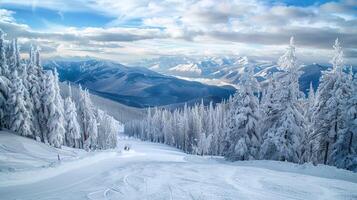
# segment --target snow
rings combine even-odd
[[[189,63],[190,64],[180,64],[174,67],[169,69],[169,71],[182,72],[195,74],[193,75],[199,75],[203,72],[202,71],[198,65],[197,64],[193,64]]]
[[[228,162],[219,157],[187,155],[178,150],[165,145],[145,142],[120,137],[118,149],[93,152],[89,153],[71,148],[56,149],[41,143],[1,131],[0,136],[0,195],[1,199],[353,199],[357,198],[357,174],[352,172],[328,166],[299,165],[285,162],[269,161],[252,161]],[[131,151],[121,151],[126,143],[131,145]],[[61,163],[56,162],[58,153],[62,159]],[[12,170],[5,169],[11,166]]]
[[[177,75],[173,77],[176,77],[180,79],[191,81],[201,82],[201,83],[209,85],[222,86],[226,86],[228,85],[233,87],[237,89],[238,89],[238,86],[235,84],[230,83],[225,81],[221,79],[209,78],[194,78],[182,76],[177,76]]]
[[[62,147],[62,149],[53,148],[43,143],[40,143],[28,138],[18,136],[4,131],[0,131],[0,173],[23,171],[35,169],[40,168],[45,168],[54,165],[57,161],[57,155],[59,154],[62,161],[68,161],[77,159],[84,156],[86,153],[84,150],[67,148],[68,147]],[[0,175],[0,179],[4,178]]]

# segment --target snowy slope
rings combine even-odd
[[[136,120],[140,119],[147,115],[145,109],[143,109],[127,106],[118,102],[90,93],[91,99],[95,106],[109,114],[111,116],[112,116],[117,120],[123,123],[126,123],[127,121]],[[68,87],[67,83],[61,83],[60,85],[62,94],[65,98],[68,94]],[[71,86],[72,90],[72,93],[74,97],[75,101],[79,99],[79,88],[73,85]]]
[[[0,187],[6,185],[6,186],[22,184],[27,184],[52,177],[54,177],[71,170],[79,169],[108,158],[118,154],[113,151],[87,152],[81,149],[75,149],[63,146],[60,149],[52,147],[48,145],[28,138],[22,137],[6,131],[0,131]],[[60,157],[60,161],[58,161],[58,156]],[[1,192],[0,193],[0,197],[2,197]]]
[[[95,152],[81,159],[66,162],[50,167],[42,167],[32,168],[18,172],[0,171],[0,197],[5,200],[10,199],[154,199],[244,199],[333,199],[357,199],[357,174],[349,171],[337,169],[329,166],[298,165],[285,162],[267,161],[227,162],[218,157],[204,157],[189,155],[164,145],[123,139],[119,143],[119,149],[103,152]],[[22,150],[21,145],[38,145],[42,147],[45,154],[51,155],[53,149],[31,140],[23,140],[15,137],[9,138],[20,142],[16,144],[9,143],[8,137],[2,133],[0,137],[0,147],[6,146],[11,151],[2,150],[0,159],[3,164],[13,155],[26,154]],[[131,144],[133,150],[120,152],[126,142]],[[36,150],[26,153],[31,156],[37,154]],[[7,165],[11,165],[13,161],[9,160]]]
[[[84,156],[87,153],[83,150],[77,149],[73,149],[66,147],[62,147],[62,149],[53,148],[43,143],[40,143],[28,138],[18,136],[8,132],[0,131],[0,172],[9,172],[29,170],[34,169],[53,166],[57,163],[58,159],[57,156],[59,154],[62,161],[74,160]]]

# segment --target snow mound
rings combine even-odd
[[[6,131],[0,131],[0,172],[12,171],[21,171],[52,166],[58,162],[58,154],[62,162],[65,161],[74,160],[84,156],[86,153],[84,150],[68,148],[69,147],[63,147],[60,149],[54,148],[46,144],[38,142],[32,139],[22,137]]]
[[[254,167],[283,172],[300,174],[318,177],[323,178],[333,179],[350,182],[357,183],[357,173],[343,169],[340,169],[333,166],[324,165],[320,164],[315,166],[311,163],[298,164],[287,162],[276,161],[268,160],[257,160],[253,161],[240,161],[232,163],[234,165],[238,167],[239,166]]]
[[[61,149],[55,148],[43,143],[27,138],[23,137],[4,131],[0,131],[0,186],[6,186],[27,184],[57,176],[66,172],[84,167],[118,155],[118,152],[112,150],[95,152],[87,152],[81,149],[75,149],[63,146]],[[58,156],[60,157],[60,161],[58,160]]]

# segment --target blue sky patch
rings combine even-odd
[[[47,28],[48,24],[58,24],[62,26],[81,27],[103,27],[115,18],[94,13],[86,12],[67,12],[55,11],[48,9],[41,8],[37,8],[34,10],[28,7],[3,7],[6,9],[10,10],[14,12],[14,18],[20,23],[28,24],[31,28],[40,30]]]
[[[313,0],[267,0],[270,2],[274,4],[284,4],[290,6],[295,6],[304,7],[314,5],[320,5],[329,2],[334,2],[330,0],[317,0],[319,1]]]

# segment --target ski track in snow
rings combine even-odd
[[[82,159],[67,162],[48,168],[16,172],[0,172],[0,199],[79,199],[98,200],[121,199],[170,199],[174,200],[239,199],[330,199],[357,199],[357,174],[347,171],[325,166],[316,167],[324,171],[337,174],[334,179],[329,178],[330,174],[314,173],[315,166],[300,167],[294,164],[269,161],[254,161],[229,163],[218,157],[204,157],[188,155],[170,147],[160,144],[156,144],[131,140],[123,140],[118,143],[121,150],[125,143],[132,144],[132,149],[128,152],[117,153],[118,149],[107,152],[100,152]],[[31,183],[27,179],[31,176],[35,177]],[[282,166],[286,170],[279,170]]]

